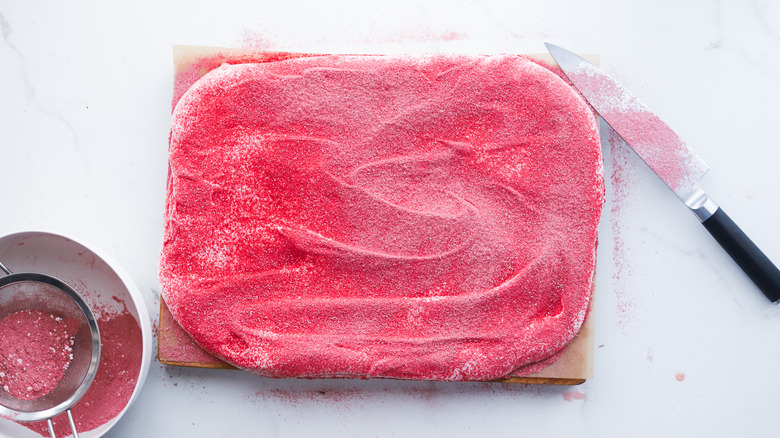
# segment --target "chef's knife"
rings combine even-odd
[[[628,90],[600,69],[574,54],[557,46],[546,43],[547,49],[575,87],[599,114],[686,205],[698,218],[709,232],[772,302],[780,301],[780,271],[728,216],[702,189],[698,181],[709,169],[708,165],[689,147],[660,119]]]

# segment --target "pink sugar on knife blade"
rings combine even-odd
[[[687,146],[672,129],[649,109],[631,95],[623,86],[601,73],[592,64],[580,63],[571,78],[583,95],[599,95],[603,98],[594,105],[596,110],[609,124],[643,159],[652,169],[678,196],[682,197],[693,192],[698,180],[709,168],[692,149]]]

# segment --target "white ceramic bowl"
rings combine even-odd
[[[140,370],[136,384],[128,403],[115,417],[92,431],[78,431],[81,438],[93,438],[102,436],[116,424],[136,398],[144,383],[150,366],[152,354],[152,330],[149,314],[142,296],[136,285],[129,276],[117,263],[93,248],[60,235],[47,232],[33,231],[15,233],[0,238],[0,261],[14,272],[39,272],[59,278],[78,291],[92,309],[104,309],[110,311],[123,311],[124,305],[140,325],[142,338],[142,353]],[[7,419],[0,418],[0,437],[40,437],[40,435]],[[64,414],[55,421],[67,421]]]

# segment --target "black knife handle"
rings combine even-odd
[[[772,302],[780,301],[780,271],[731,219],[722,209],[718,208],[712,216],[702,222],[703,225],[765,295]]]

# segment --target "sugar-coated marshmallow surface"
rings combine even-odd
[[[256,64],[225,65],[207,74],[184,94],[173,112],[165,234],[160,270],[164,298],[176,320],[208,351],[240,367],[271,377],[380,377],[447,380],[483,380],[536,371],[554,359],[579,331],[588,307],[594,270],[597,227],[603,201],[603,175],[597,126],[587,105],[566,83],[547,69],[520,56],[427,55],[423,56],[319,56]]]

